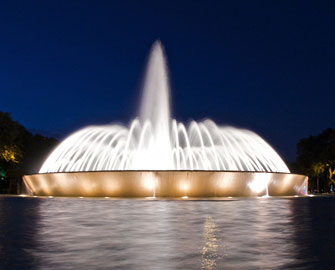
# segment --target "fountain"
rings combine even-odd
[[[45,161],[38,174],[24,176],[23,180],[29,191],[34,195],[59,196],[142,197],[202,197],[284,195],[306,194],[308,178],[302,175],[290,174],[289,170],[276,151],[259,136],[252,131],[226,126],[219,126],[209,119],[199,122],[191,121],[187,126],[170,117],[169,81],[163,48],[160,42],[156,41],[151,50],[143,87],[143,96],[138,117],[133,120],[128,127],[119,125],[90,126],[77,131],[61,142]]]

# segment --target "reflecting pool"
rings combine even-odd
[[[334,234],[335,222],[335,196],[328,197],[302,197],[254,198],[211,200],[158,200],[152,199],[142,200],[130,199],[116,200],[108,198],[101,199],[12,197],[0,197],[0,269],[175,269],[335,269],[335,238]]]

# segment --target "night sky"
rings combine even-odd
[[[0,111],[11,113],[12,117],[33,132],[62,139],[70,133],[85,125],[118,122],[126,124],[137,114],[141,82],[151,45],[157,38],[162,41],[167,55],[171,81],[173,116],[181,121],[199,120],[209,117],[218,123],[251,129],[259,134],[273,146],[285,160],[295,161],[296,144],[301,138],[320,133],[324,129],[335,126],[335,1],[130,1],[68,1],[2,1],[0,7]]]

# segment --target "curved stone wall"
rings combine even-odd
[[[94,197],[180,197],[186,196],[191,197],[245,197],[266,195],[268,190],[269,196],[307,195],[308,177],[301,175],[281,173],[251,172],[219,171],[101,171],[99,172],[77,172],[51,173],[28,175],[23,176],[24,182],[29,192],[33,195],[45,196]]]

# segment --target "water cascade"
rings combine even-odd
[[[278,172],[289,173],[288,168],[274,149],[259,136],[252,131],[228,126],[219,126],[209,119],[199,122],[191,121],[187,126],[171,118],[170,108],[169,85],[168,73],[163,48],[160,42],[156,41],[151,50],[143,87],[143,95],[138,117],[131,121],[129,126],[116,125],[92,126],[86,127],[74,133],[64,140],[50,155],[40,169],[40,173],[104,171],[141,170],[198,170],[221,171]]]

